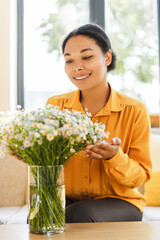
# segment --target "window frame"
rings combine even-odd
[[[96,23],[101,26],[101,27],[105,29],[105,0],[90,0],[89,3],[89,10],[90,22],[92,22]]]
[[[23,109],[24,107],[24,0],[17,0],[17,105],[20,105]]]

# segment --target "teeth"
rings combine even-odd
[[[80,80],[85,78],[89,76],[90,75],[86,75],[82,77],[77,77],[74,79]]]

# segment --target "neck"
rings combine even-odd
[[[92,115],[93,116],[103,108],[107,102],[109,97],[110,91],[108,83],[106,83],[105,86],[97,86],[97,87],[92,89],[86,90],[81,91],[81,95],[80,100],[84,108],[87,108],[88,110]]]

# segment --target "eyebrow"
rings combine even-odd
[[[88,51],[93,51],[93,49],[89,48],[85,48],[87,49],[83,49],[79,52],[82,53]],[[64,56],[70,56],[72,54],[68,53],[65,53]]]

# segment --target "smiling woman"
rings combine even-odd
[[[79,90],[55,96],[48,99],[47,104],[57,105],[62,109],[66,108],[72,110],[85,112],[86,107],[91,114],[93,122],[102,122],[106,127],[106,131],[110,132],[109,141],[105,142],[98,142],[94,145],[88,145],[84,152],[80,152],[75,156],[70,158],[65,165],[65,181],[67,202],[66,209],[66,222],[96,222],[119,221],[141,221],[142,217],[143,208],[145,204],[145,198],[135,189],[150,179],[151,163],[149,149],[149,139],[150,129],[148,113],[144,104],[134,99],[130,98],[115,91],[108,82],[107,72],[115,67],[115,55],[112,50],[110,40],[102,28],[95,24],[86,24],[74,30],[67,35],[62,45],[62,50],[65,60],[65,72],[71,81]]]
[[[107,74],[106,67],[110,64],[111,60],[111,52],[109,49],[106,54],[104,54],[94,40],[88,37],[79,35],[81,36],[76,36],[69,39],[66,46],[64,50],[65,62],[65,71],[68,76],[72,82],[74,84],[81,90],[86,90],[89,88],[93,88],[98,87],[101,83],[105,88],[106,84],[106,76]]]

